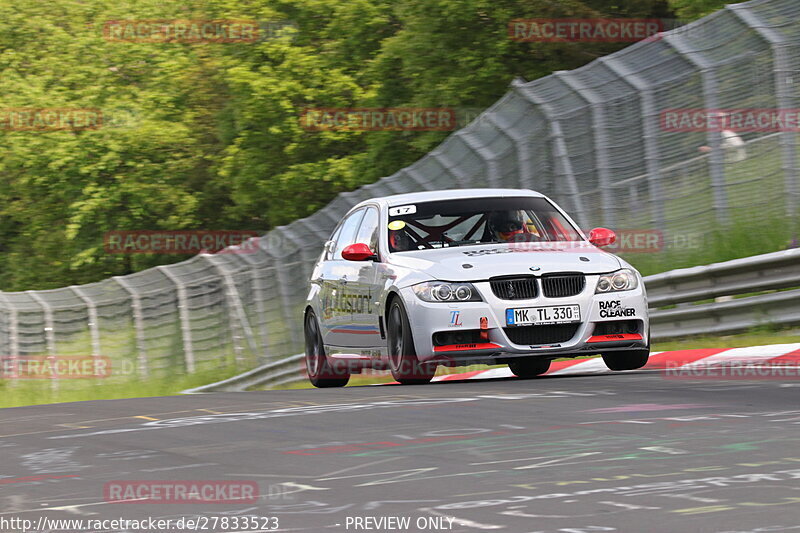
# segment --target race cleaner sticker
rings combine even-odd
[[[600,318],[634,317],[636,314],[636,310],[632,308],[621,307],[621,300],[612,300],[608,301],[599,301],[599,307],[600,311],[599,314]]]

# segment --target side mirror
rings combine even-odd
[[[616,235],[614,231],[604,228],[593,228],[589,234],[589,242],[595,246],[600,247],[608,246],[616,242]]]
[[[342,251],[342,258],[349,261],[364,261],[376,259],[376,255],[367,244],[361,243],[355,243],[345,247]]]

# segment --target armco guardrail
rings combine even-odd
[[[736,333],[761,325],[787,325],[800,324],[800,248],[704,266],[675,270],[643,278],[648,292],[652,338],[658,340],[699,334]],[[220,391],[241,391],[256,387],[271,387],[305,380],[303,354],[298,354],[264,366],[227,380],[185,391],[189,393]],[[730,300],[701,303],[696,302],[768,291],[770,292]],[[675,305],[670,309],[662,308]]]
[[[532,81],[515,80],[506,95],[419,160],[374,183],[340,195],[313,215],[273,230],[259,240],[255,253],[200,255],[183,262],[89,284],[46,291],[0,292],[0,359],[63,354],[104,355],[135,369],[134,379],[148,379],[236,365],[245,369],[272,362],[302,350],[302,310],[310,271],[333,227],[352,206],[364,199],[398,193],[472,187],[532,188],[548,195],[570,212],[583,228],[605,226],[620,230],[653,230],[663,236],[661,249],[673,255],[693,252],[681,243],[695,243],[744,213],[756,213],[759,220],[796,216],[800,203],[797,156],[799,135],[793,131],[746,131],[733,146],[721,131],[674,131],[661,126],[662,114],[680,109],[789,109],[798,108],[800,51],[800,6],[799,0],[754,0],[729,6],[705,18],[631,46],[578,68]]]
[[[671,271],[645,278],[650,308],[652,338],[656,340],[688,335],[734,333],[761,325],[790,325],[800,323],[800,248],[708,265]],[[731,299],[743,295],[750,295]]]
[[[190,394],[219,391],[239,392],[258,387],[276,387],[282,385],[305,380],[306,378],[304,371],[305,367],[304,354],[297,354],[262,366],[225,380],[194,388],[183,391],[184,394]]]

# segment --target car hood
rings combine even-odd
[[[527,243],[523,246],[512,244],[496,244],[435,249],[396,253],[392,254],[390,262],[395,265],[426,273],[435,279],[450,281],[461,281],[482,280],[497,276],[520,274],[534,274],[539,275],[558,272],[582,272],[588,274],[596,274],[614,271],[622,267],[620,261],[614,256],[586,243]]]

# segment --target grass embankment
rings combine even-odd
[[[0,380],[0,408],[42,404],[141,397],[167,396],[177,394],[184,390],[221,380],[239,373],[243,370],[233,366],[226,368],[200,371],[193,374],[179,374],[142,380],[121,381],[114,378],[96,379],[69,379],[59,380],[57,384],[51,384],[50,380],[34,379]]]

